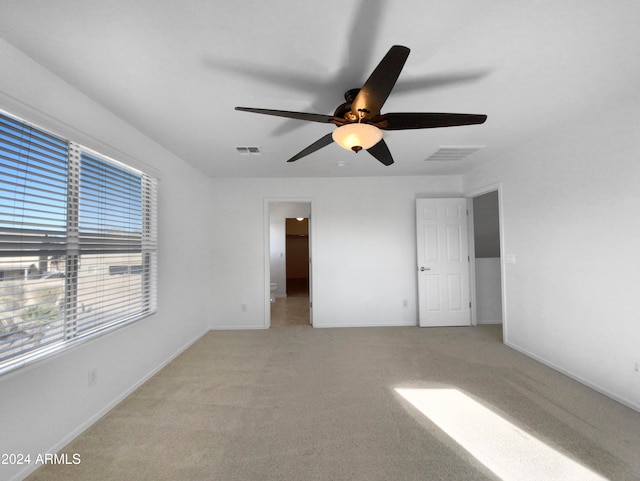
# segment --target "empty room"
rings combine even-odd
[[[640,310],[634,300],[640,284],[640,121],[640,3],[631,1],[472,1],[366,0],[313,2],[237,0],[48,0],[0,1],[0,480],[297,480],[640,480]]]

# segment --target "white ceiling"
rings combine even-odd
[[[513,145],[525,143],[538,132],[589,114],[591,106],[623,95],[637,95],[640,82],[640,3],[636,0],[429,0],[327,0],[321,1],[277,0],[0,0],[0,36],[158,143],[211,176],[350,176],[459,174],[508,151]],[[488,114],[488,121],[482,125],[384,133],[396,163],[386,168],[365,152],[356,155],[333,144],[292,164],[286,160],[330,131],[334,126],[234,111],[235,106],[255,107],[332,114],[348,89],[360,87],[389,48],[396,43],[412,49],[396,87],[381,111],[448,112]],[[487,146],[463,161],[424,161],[441,146],[478,146]],[[261,156],[238,156],[236,146],[260,146]]]

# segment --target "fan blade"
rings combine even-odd
[[[388,113],[386,114],[377,116],[372,119],[372,123],[376,124],[381,130],[396,130],[415,129],[436,128],[443,127],[460,126],[485,123],[487,115],[469,114],[443,113]]]
[[[235,107],[235,110],[262,114],[275,116],[323,123],[335,123],[339,121],[334,116],[319,114],[299,112],[266,109],[239,107]]]
[[[359,111],[364,110],[368,111],[367,118],[374,116],[379,114],[382,107],[392,90],[406,61],[410,51],[408,47],[394,45],[387,53],[369,77],[352,103],[351,109],[354,114],[359,115]]]
[[[264,65],[247,63],[237,58],[231,58],[227,59],[210,56],[203,58],[203,62],[214,74],[221,71],[227,72],[253,80],[257,80],[262,83],[274,85],[281,88],[283,87],[303,93],[310,94],[327,87],[319,72],[297,71],[286,67],[279,67],[275,68],[272,64]],[[288,65],[297,65],[294,61]]]
[[[405,77],[397,82],[393,90],[395,94],[406,93],[430,89],[448,87],[478,81],[489,75],[491,71],[487,69],[470,70],[444,73],[436,73],[428,74],[418,77],[409,78]]]
[[[385,20],[386,0],[360,0],[351,17],[350,24],[343,30],[349,34],[346,40],[346,57],[343,62],[343,66],[334,78],[337,83],[341,81],[343,85],[358,85],[369,71],[371,62],[375,55],[374,47],[376,43],[372,37],[372,32],[378,32],[382,29],[383,21]]]
[[[384,139],[382,139],[376,144],[367,150],[370,154],[383,164],[386,166],[388,166],[394,163],[392,156]]]
[[[287,161],[288,162],[293,162],[318,150],[332,143],[333,141],[332,133],[329,133],[303,150]]]

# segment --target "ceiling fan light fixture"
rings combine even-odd
[[[332,136],[333,140],[340,146],[345,149],[357,152],[363,149],[367,150],[377,144],[382,138],[382,131],[373,125],[362,123],[351,123],[339,127],[333,131]]]
[[[357,152],[364,149],[373,157],[385,166],[391,166],[394,161],[380,129],[395,131],[400,130],[426,129],[481,124],[487,120],[487,115],[448,113],[418,112],[402,112],[381,114],[381,110],[396,83],[410,52],[409,48],[399,45],[393,45],[372,72],[361,88],[349,89],[344,96],[346,102],[337,107],[333,115],[258,108],[235,107],[236,110],[255,113],[334,125],[339,126],[332,133],[328,133],[286,161],[294,162],[319,150],[335,142],[343,148]]]

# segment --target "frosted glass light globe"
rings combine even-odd
[[[379,142],[382,138],[382,131],[373,125],[361,123],[352,123],[341,126],[333,131],[332,137],[335,142],[343,148],[348,150],[352,150],[356,152],[363,149],[369,149]]]

